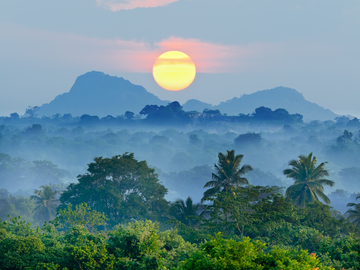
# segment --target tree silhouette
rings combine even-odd
[[[27,114],[31,117],[35,117],[37,114],[36,115],[37,111],[41,108],[37,106],[31,107],[33,106],[28,106],[28,107],[25,112],[25,114]]]
[[[214,164],[215,169],[216,173],[212,173],[212,180],[208,182],[204,185],[204,189],[209,187],[209,189],[205,191],[201,202],[205,201],[214,196],[218,193],[223,191],[226,192],[230,192],[232,187],[237,187],[248,184],[248,180],[242,176],[248,172],[253,170],[250,165],[244,165],[239,169],[241,162],[243,158],[243,155],[235,155],[235,151],[233,150],[227,152],[225,156],[222,152],[218,154],[218,164]]]
[[[300,207],[306,207],[306,204],[310,202],[319,201],[319,198],[327,204],[330,204],[330,199],[323,193],[324,189],[323,185],[333,186],[334,182],[330,180],[323,178],[329,175],[327,170],[324,169],[326,162],[321,163],[319,166],[316,166],[317,158],[310,153],[310,154],[306,156],[302,155],[299,156],[299,160],[290,160],[289,165],[293,168],[285,169],[283,172],[286,177],[294,179],[294,184],[289,187],[286,191],[285,197],[287,201],[291,201],[295,206]]]
[[[194,227],[200,222],[192,217],[198,216],[201,217],[205,216],[207,212],[205,206],[200,203],[198,203],[194,204],[193,201],[190,196],[189,196],[186,201],[180,199],[171,204],[170,209],[170,214],[178,220],[182,222],[184,224],[191,227]]]
[[[35,214],[34,213],[34,218],[38,220],[42,223],[42,222],[51,220],[51,218],[55,215],[58,201],[56,198],[56,194],[58,194],[58,192],[53,190],[50,186],[46,185],[42,185],[40,190],[35,190],[35,194],[30,197],[35,201],[37,205],[34,210]]]
[[[125,117],[128,119],[132,119],[133,118],[135,114],[134,113],[130,111],[126,111],[125,113]]]
[[[354,209],[350,209],[344,214],[346,215],[348,220],[355,226],[360,229],[360,203],[356,204],[357,203],[349,203],[348,202],[347,207],[354,207]],[[360,199],[360,195],[356,197],[356,201],[358,199]]]

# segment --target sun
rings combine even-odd
[[[190,57],[186,54],[182,52],[178,51],[169,51],[159,56],[155,62],[153,68],[153,76],[158,85],[167,90],[172,91],[179,91],[184,89],[191,85],[195,78],[196,74],[196,68],[194,63]]]

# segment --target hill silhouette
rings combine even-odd
[[[38,112],[38,116],[51,116],[57,114],[64,114],[69,113],[75,116],[80,116],[84,114],[95,115],[102,117],[109,115],[115,116],[124,114],[127,110],[137,114],[147,105],[166,105],[170,102],[162,100],[139,85],[135,85],[121,77],[107,75],[102,72],[92,71],[78,77],[69,92],[59,95],[49,103],[41,106]],[[186,102],[183,106],[184,111],[197,111],[201,112],[205,109],[219,110],[229,115],[250,114],[254,112],[256,108],[264,106],[274,110],[282,107],[292,114],[298,113],[304,116],[304,121],[315,120],[331,120],[338,116],[333,112],[305,99],[302,94],[293,89],[284,87],[278,87],[273,89],[265,90],[246,95],[223,102],[216,106],[193,99]]]
[[[131,111],[137,114],[148,104],[166,105],[170,102],[161,100],[156,96],[151,93],[147,92],[145,88],[139,85],[135,85],[121,77],[107,75],[102,72],[92,71],[78,77],[69,92],[59,95],[49,103],[41,106],[38,112],[38,116],[51,116],[58,113],[63,114],[69,113],[75,116],[80,116],[84,114],[95,115],[102,117],[109,115],[122,115],[127,111]]]
[[[253,113],[256,108],[263,106],[267,107],[273,110],[280,108],[285,108],[290,114],[298,113],[304,116],[304,121],[315,120],[333,120],[334,118],[340,116],[327,109],[326,109],[316,104],[306,100],[303,95],[294,89],[285,87],[275,87],[277,88],[259,91],[247,95],[245,94],[238,98],[235,97],[232,99],[215,106],[196,100],[190,100],[183,105],[184,109],[191,111],[192,110],[202,111],[205,108],[222,111],[220,113],[226,113],[229,115],[238,115],[239,113],[248,114]]]
[[[183,109],[183,110],[188,111],[194,111],[203,112],[204,109],[210,109],[214,107],[212,104],[202,102],[198,100],[194,99],[191,99],[182,105]]]

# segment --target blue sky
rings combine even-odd
[[[95,70],[126,78],[134,83],[143,85],[146,89],[163,99],[183,101],[194,98],[214,104],[249,93],[278,86],[285,86],[297,89],[305,98],[337,113],[360,116],[358,101],[360,97],[360,1],[307,1],[275,0],[271,1],[211,0],[102,0],[51,1],[4,0],[0,4],[0,115],[7,115],[13,112],[23,113],[26,107],[50,102],[56,95],[69,91],[77,76],[89,71]],[[199,73],[194,82],[188,89],[176,93],[163,90],[152,80],[151,69],[156,57],[168,50],[182,50],[194,60]]]

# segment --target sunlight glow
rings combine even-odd
[[[163,88],[170,91],[178,91],[182,90],[186,88],[194,81],[196,74],[196,68],[194,63],[189,56],[182,52],[178,51],[169,51],[159,56],[155,63],[153,67],[153,76],[156,82]]]

